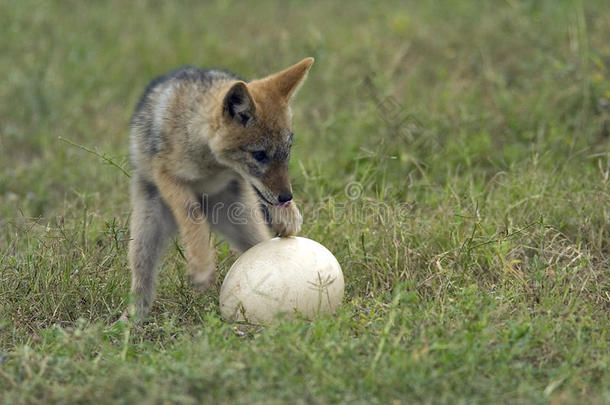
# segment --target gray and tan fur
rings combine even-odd
[[[132,214],[130,231],[129,260],[132,273],[132,294],[134,302],[130,312],[138,319],[147,315],[154,299],[157,266],[169,238],[178,230],[184,243],[187,261],[187,274],[196,288],[205,292],[215,280],[215,253],[210,242],[210,230],[218,231],[240,252],[272,236],[269,226],[280,236],[292,235],[299,231],[303,219],[292,199],[292,190],[287,171],[292,140],[290,100],[305,78],[314,59],[308,58],[291,67],[263,79],[246,82],[229,72],[185,67],[154,80],[146,89],[137,106],[131,122],[130,155],[133,168],[131,187]]]

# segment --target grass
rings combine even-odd
[[[436,403],[610,404],[610,44],[610,6],[603,1],[382,2],[258,2],[246,5],[232,2],[27,2],[0,2],[0,274],[0,402],[10,404],[49,403]],[[152,321],[139,329],[115,322],[128,300],[129,272],[126,262],[129,214],[127,147],[127,124],[138,96],[151,78],[185,63],[229,68],[246,77],[257,77],[290,65],[308,55],[317,60],[294,105],[296,142],[291,169],[296,197],[306,218],[302,234],[322,243],[335,253],[346,275],[346,298],[339,314],[312,321],[298,320],[264,328],[224,323],[219,316],[217,287],[207,296],[198,296],[184,279],[184,260],[174,247],[164,261]],[[219,240],[219,272],[224,275],[236,256]]]

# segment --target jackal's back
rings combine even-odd
[[[230,72],[216,69],[200,69],[190,66],[185,66],[167,74],[157,77],[148,85],[137,103],[130,125],[130,161],[133,169],[138,171],[148,166],[148,161],[158,154],[163,152],[168,146],[168,137],[176,135],[169,132],[176,132],[186,136],[189,124],[195,119],[206,119],[200,115],[205,112],[205,108],[201,108],[212,95],[211,89],[219,82],[226,81],[239,80],[237,76]]]

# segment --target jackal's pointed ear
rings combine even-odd
[[[314,62],[314,58],[309,57],[290,67],[267,78],[271,86],[279,96],[287,102],[295,95],[300,86],[304,81],[310,68]]]
[[[227,92],[223,100],[223,115],[229,119],[234,120],[244,126],[245,126],[254,118],[255,110],[256,110],[254,102],[245,82],[235,82]]]

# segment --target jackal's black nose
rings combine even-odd
[[[282,204],[288,202],[292,200],[292,194],[290,193],[280,193],[278,197],[278,200],[280,204]]]

